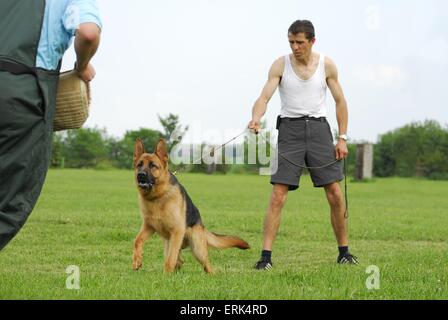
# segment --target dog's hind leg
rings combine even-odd
[[[140,269],[142,265],[143,255],[143,249],[144,243],[154,232],[154,230],[145,223],[143,223],[139,232],[136,237],[134,241],[133,260],[133,269],[136,270]]]
[[[194,256],[204,267],[204,271],[210,274],[214,274],[212,269],[209,261],[208,250],[207,239],[206,234],[202,226],[197,225],[192,227],[191,231],[189,234],[190,245]]]
[[[168,241],[165,258],[165,262],[164,271],[168,273],[174,272],[177,266],[181,248],[183,243],[184,236],[184,232],[176,230],[170,234],[170,237]]]

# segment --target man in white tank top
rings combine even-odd
[[[282,209],[286,201],[288,192],[298,188],[302,168],[294,164],[305,165],[309,167],[326,167],[322,168],[309,169],[314,186],[324,188],[331,210],[331,221],[338,245],[339,254],[337,259],[338,263],[358,264],[357,258],[349,253],[344,198],[339,183],[343,179],[341,161],[325,166],[335,160],[344,159],[348,153],[346,142],[348,114],[346,101],[341,87],[338,81],[337,67],[331,59],[312,51],[315,40],[314,27],[309,20],[296,20],[287,31],[292,54],[278,58],[273,64],[269,72],[268,79],[252,110],[252,119],[247,127],[257,133],[260,129],[260,122],[269,102],[278,86],[281,100],[281,111],[276,125],[279,131],[278,146],[278,169],[271,177],[273,189],[265,219],[262,255],[255,268],[260,270],[272,268],[271,256],[273,243],[279,228]],[[326,96],[328,86],[335,102],[339,133],[336,146],[334,146],[331,130],[326,119]]]

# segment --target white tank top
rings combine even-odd
[[[279,88],[281,103],[281,108],[280,117],[300,117],[304,116],[317,117],[326,117],[326,94],[327,88],[325,66],[325,58],[323,54],[320,54],[319,63],[315,73],[307,80],[301,79],[295,72],[292,67],[289,54],[285,56],[285,65]]]

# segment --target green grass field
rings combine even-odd
[[[244,175],[221,175],[179,174],[179,178],[200,210],[206,227],[214,232],[238,235],[250,242],[252,249],[245,251],[235,249],[211,250],[210,255],[216,274],[211,276],[205,274],[188,249],[182,254],[186,262],[180,272],[170,275],[163,275],[163,243],[157,235],[146,242],[143,269],[137,272],[132,271],[132,244],[141,223],[132,171],[56,170],[50,170],[40,200],[23,229],[0,254],[0,299],[448,299],[448,182],[393,178],[364,183],[349,183],[350,216],[349,221],[351,251],[360,259],[360,266],[340,266],[336,264],[337,249],[330,223],[328,206],[322,189],[313,188],[308,176],[303,177],[300,190],[290,193],[273,253],[274,268],[269,271],[255,271],[252,266],[258,259],[261,247],[263,220],[271,189],[268,177]],[[380,289],[371,291],[366,288],[366,268],[371,265],[379,266],[380,274]],[[66,269],[71,264],[80,268],[80,290],[66,289]]]

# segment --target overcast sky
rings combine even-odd
[[[182,124],[190,126],[190,134],[185,141],[218,143],[244,130],[251,116],[251,109],[267,78],[268,70],[275,59],[290,52],[286,30],[296,19],[309,19],[315,24],[317,42],[313,49],[332,58],[338,67],[340,80],[349,108],[349,135],[352,139],[376,142],[379,135],[413,121],[435,119],[444,125],[448,124],[448,1],[442,0],[325,1],[259,0],[128,0],[98,0],[103,21],[102,42],[93,62],[98,74],[92,84],[93,98],[91,114],[85,126],[105,128],[111,136],[120,137],[127,131],[145,127],[161,129],[157,115],[178,114]],[[280,99],[277,91],[269,104],[266,116],[270,129],[274,126],[276,116],[280,110]],[[333,98],[328,90],[327,108],[329,122],[333,129],[337,128]],[[63,69],[69,69],[75,58],[72,46],[64,59]]]

